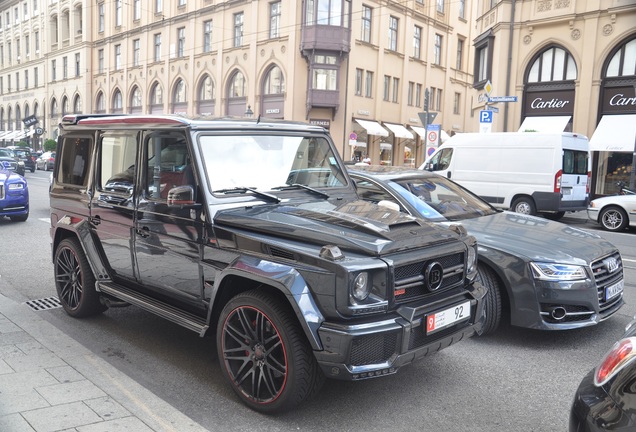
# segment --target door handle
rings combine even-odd
[[[450,179],[452,175],[450,170],[449,172],[448,170],[447,174],[447,178],[449,178]]]

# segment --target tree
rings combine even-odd
[[[21,141],[17,143],[17,146],[20,147],[28,147],[28,145],[25,141]]]
[[[48,139],[44,142],[43,147],[44,151],[53,151],[55,150],[57,146],[57,142],[55,140],[51,139]]]

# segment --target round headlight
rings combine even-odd
[[[355,279],[353,284],[352,291],[352,296],[358,301],[362,301],[366,299],[369,295],[369,290],[368,275],[366,272],[361,272],[363,273],[358,274]]]

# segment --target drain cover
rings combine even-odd
[[[35,311],[41,311],[53,309],[62,307],[57,297],[50,297],[48,298],[38,299],[25,302],[25,304]]]

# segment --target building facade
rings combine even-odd
[[[424,0],[390,1],[335,0],[269,1],[242,0],[0,0],[0,146],[27,139],[36,148],[44,138],[56,138],[58,121],[67,113],[173,113],[191,116],[260,116],[310,122],[328,127],[345,160],[370,158],[372,163],[418,166],[443,136],[480,130],[479,114],[483,109],[495,110],[492,131],[538,130],[548,126],[587,135],[601,143],[608,142],[605,124],[633,122],[633,117],[609,117],[615,115],[635,115],[636,0],[498,0]],[[613,178],[630,169],[629,153],[612,145],[594,153],[595,193],[611,193]],[[439,129],[427,132],[423,124],[429,113]],[[516,102],[490,103],[497,96],[516,97]],[[34,115],[39,123],[25,129],[23,119]],[[33,134],[38,126],[43,135]]]

